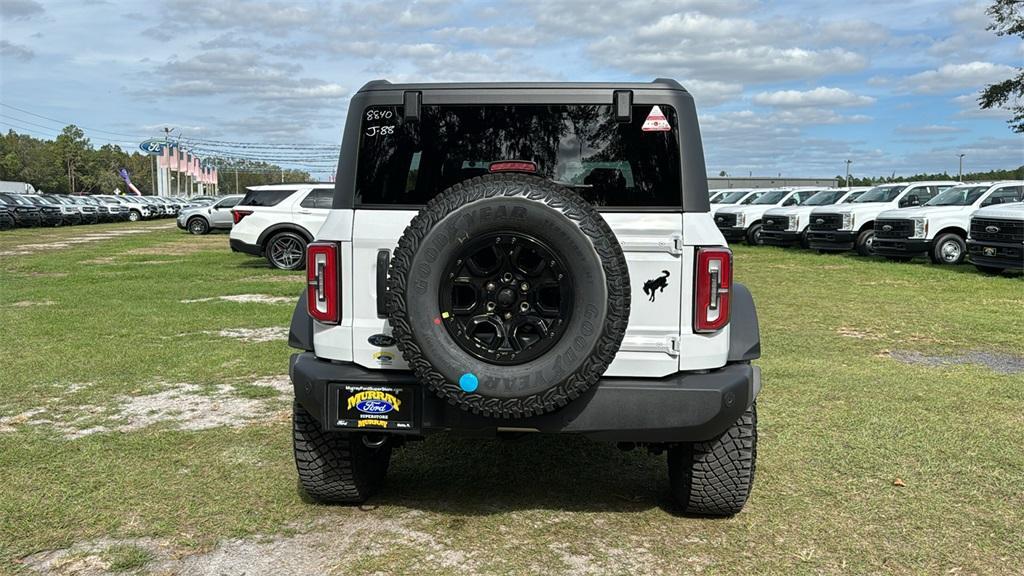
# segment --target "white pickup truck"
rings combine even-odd
[[[969,260],[979,271],[989,274],[998,274],[1007,270],[1024,271],[1024,201],[1010,204],[994,204],[978,210],[971,216],[969,236],[967,243]]]
[[[754,201],[743,200],[741,205],[724,207],[714,212],[714,221],[725,238],[730,241],[746,240],[748,244],[759,245],[763,243],[761,238],[762,228],[762,217],[767,210],[778,207],[799,205],[821,190],[821,188],[780,188],[762,191]]]
[[[874,220],[880,213],[890,209],[920,206],[941,192],[960,183],[953,181],[914,181],[882,184],[867,191],[851,203],[839,207],[827,206],[814,209],[811,213],[808,235],[808,247],[822,251],[840,251],[855,250],[862,256],[871,256],[874,237]]]
[[[947,189],[919,207],[890,210],[880,213],[874,223],[875,238],[873,245],[874,253],[895,260],[908,260],[915,256],[927,254],[934,264],[961,264],[967,255],[967,241],[971,215],[981,207],[1021,201],[1024,190],[1024,181],[1002,181],[964,184]]]
[[[761,240],[765,245],[788,246],[799,244],[806,249],[807,246],[807,232],[810,219],[810,214],[816,207],[850,203],[871,187],[854,187],[847,189],[824,189],[815,194],[804,203],[796,206],[789,206],[770,209],[764,213],[762,225]]]
[[[730,189],[732,190],[721,191],[710,198],[710,210],[712,214],[719,208],[732,205],[737,205],[749,199],[752,201],[761,194],[765,190],[747,189]]]

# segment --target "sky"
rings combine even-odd
[[[709,174],[822,177],[844,174],[848,158],[855,176],[958,171],[959,154],[964,154],[964,172],[1024,165],[1024,138],[1007,128],[1008,111],[979,111],[976,95],[987,84],[1009,78],[1024,61],[1024,42],[987,31],[986,1],[909,1],[591,0],[308,2],[164,0],[0,0],[0,128],[52,138],[65,122],[81,125],[94,144],[112,142],[128,149],[172,126],[182,137],[269,145],[338,146],[350,96],[368,81],[648,81],[656,77],[676,78],[692,93],[697,104]],[[332,161],[310,158],[305,167],[324,179]],[[278,154],[300,158],[308,148]]]

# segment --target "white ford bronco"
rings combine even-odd
[[[999,204],[1020,202],[1024,193],[1024,182],[1020,181],[967,183],[946,189],[920,207],[891,210],[880,213],[874,223],[873,253],[895,260],[908,260],[915,256],[927,254],[934,264],[961,264],[967,256],[967,241],[971,214],[980,208]]]
[[[750,291],[733,282],[732,255],[710,216],[704,159],[693,98],[677,81],[659,79],[651,83],[405,84],[373,81],[351,98],[331,211],[307,251],[307,287],[293,316],[288,343],[302,351],[291,357],[290,374],[294,387],[294,450],[300,483],[310,497],[325,502],[361,503],[382,484],[393,449],[441,431],[486,437],[525,433],[576,434],[668,455],[668,475],[674,499],[690,514],[730,515],[744,507],[753,482],[757,440],[755,400],[761,386],[759,369],[750,363],[761,355],[757,319]]]

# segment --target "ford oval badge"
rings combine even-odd
[[[821,218],[817,218],[815,221],[816,224],[824,224],[825,220]]]
[[[992,225],[985,227],[985,231],[992,234],[998,233],[1001,229],[997,226]]]
[[[885,231],[892,231],[893,229],[894,228],[890,225],[887,224],[882,226],[882,230]]]
[[[368,341],[372,346],[381,347],[390,347],[395,345],[396,341],[394,337],[386,334],[374,334],[369,337]]]
[[[356,405],[357,410],[363,413],[374,414],[384,414],[392,411],[394,407],[391,402],[385,400],[373,399],[359,401]]]
[[[770,225],[774,224],[774,220],[768,220],[765,222],[769,225]]]

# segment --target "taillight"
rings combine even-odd
[[[244,217],[249,215],[254,212],[250,210],[244,210],[232,209],[232,215],[234,224],[238,224]]]
[[[730,295],[732,280],[732,254],[729,249],[722,247],[698,248],[695,281],[695,302],[694,327],[696,332],[702,333],[713,332],[721,329],[728,324],[730,315]]]
[[[337,324],[340,320],[340,295],[339,286],[340,280],[339,247],[337,243],[315,242],[307,245],[307,307],[309,315],[315,320],[325,323]]]

